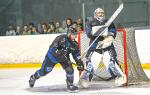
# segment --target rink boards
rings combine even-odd
[[[45,34],[41,35],[31,35],[13,36],[1,36],[0,39],[1,44],[0,45],[1,49],[0,50],[0,68],[39,68],[41,65],[49,46],[55,38],[56,37],[61,34]],[[149,36],[150,34],[149,29],[144,29],[146,30],[136,30],[135,34],[137,47],[138,52],[142,66],[145,69],[149,69],[150,67],[150,60],[149,58],[150,54],[149,50],[150,44],[148,41],[150,40]],[[59,63],[56,67],[60,67]]]

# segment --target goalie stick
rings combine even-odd
[[[104,29],[94,40],[90,45],[83,53],[81,56],[82,59],[84,56],[91,47],[100,36],[106,31],[107,31],[107,27],[111,26],[110,25],[116,18],[122,10],[123,8],[123,4],[122,0],[117,0],[119,3],[119,7],[118,8],[110,18],[106,23],[106,24],[101,27],[102,28],[103,26]]]

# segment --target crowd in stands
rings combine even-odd
[[[67,18],[67,19],[61,22],[49,22],[48,24],[46,23],[40,23],[37,25],[33,24],[35,23],[30,23],[26,25],[20,26],[18,26],[8,25],[8,28],[6,32],[6,36],[21,35],[29,35],[44,34],[51,34],[62,33],[66,33],[68,28],[71,27],[75,28],[78,31],[82,31],[83,29],[83,23],[82,19],[76,19],[78,20],[74,22],[71,18]]]

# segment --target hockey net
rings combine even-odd
[[[127,80],[127,85],[131,84],[135,84],[139,83],[148,82],[149,80],[149,79],[146,75],[141,65],[137,50],[136,46],[135,37],[135,32],[134,28],[130,28],[126,29],[122,28],[118,28],[117,31],[118,31],[117,34],[116,38],[114,42],[114,44],[117,54],[117,56],[119,63],[122,67],[123,72],[126,74]],[[81,52],[81,56],[83,53],[85,49],[88,48],[90,39],[86,36],[85,32],[79,32],[78,35],[78,40]],[[104,64],[103,59],[99,64],[99,65],[95,73],[99,76],[103,78],[107,78],[111,76],[110,75]],[[95,77],[96,80],[101,80],[97,77]],[[83,61],[85,61],[85,57],[83,57]]]

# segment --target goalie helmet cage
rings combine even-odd
[[[146,75],[141,65],[141,63],[138,54],[135,39],[135,32],[134,28],[126,28],[128,29],[121,28],[117,28],[117,34],[116,38],[114,42],[114,44],[117,54],[117,56],[119,64],[121,64],[123,72],[125,73],[127,77],[127,81],[126,85],[135,84],[144,83],[149,81],[149,79]],[[89,37],[88,39],[84,31],[78,33],[78,42],[81,52],[81,56],[82,54],[87,47],[88,49],[89,43]],[[96,71],[96,75],[97,75],[103,78],[107,78],[111,76],[110,75],[108,71],[106,69],[102,61],[101,61]],[[97,77],[95,77],[96,80],[101,80]],[[85,57],[83,57],[83,61],[85,62]]]

